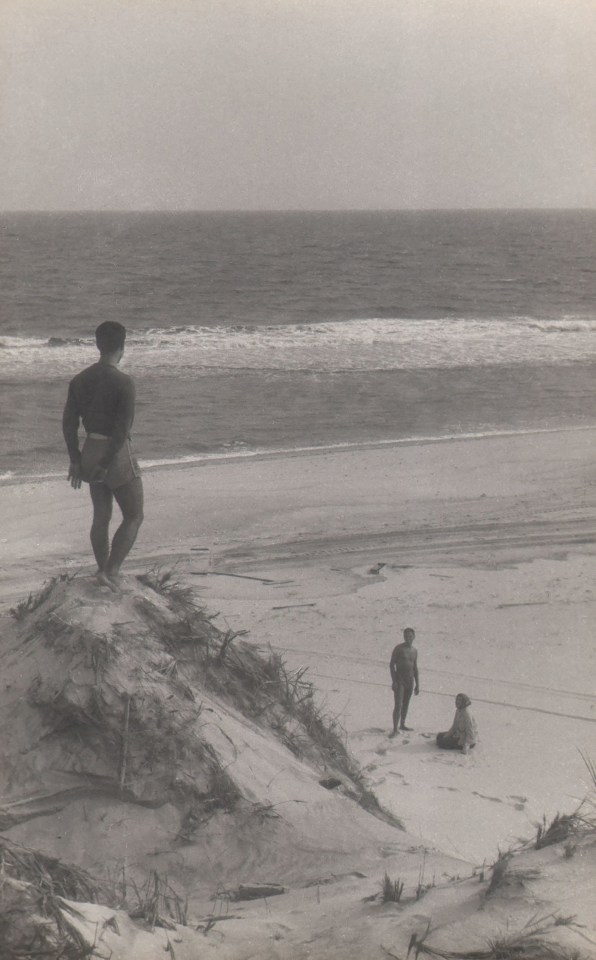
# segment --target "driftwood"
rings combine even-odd
[[[342,781],[335,777],[322,778],[324,779],[319,780],[319,784],[325,788],[331,790],[336,788],[342,785]]]
[[[306,602],[304,603],[300,603],[277,606],[272,607],[273,610],[278,610],[289,609],[299,607],[314,607],[317,605],[313,602]]]
[[[220,576],[229,577],[252,580],[268,584],[285,584],[293,582],[292,580],[284,580],[282,581],[265,578],[254,576],[237,574],[220,571],[190,571],[191,575],[202,576]]]
[[[238,901],[260,899],[283,894],[285,893],[285,889],[282,885],[276,884],[258,884],[240,884],[236,889],[228,890],[223,894],[218,894],[218,899],[228,899],[234,901]]]

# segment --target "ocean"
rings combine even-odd
[[[254,454],[265,451],[588,426],[596,423],[596,211],[430,211],[426,212],[244,213],[6,213],[0,215],[0,482],[63,475],[67,465],[60,418],[70,377],[97,359],[92,332],[100,321],[113,318],[127,325],[128,337],[122,368],[136,379],[138,400],[133,439],[141,463],[154,464]]]

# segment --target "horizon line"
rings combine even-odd
[[[159,214],[284,214],[292,213],[301,214],[383,213],[510,213],[531,212],[535,213],[560,212],[596,212],[596,206],[519,206],[453,207],[349,207],[309,208],[305,207],[269,208],[244,208],[240,207],[220,208],[133,208],[123,207],[59,208],[18,208],[0,209],[0,215],[21,214]]]

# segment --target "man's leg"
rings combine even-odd
[[[105,569],[107,576],[111,579],[117,578],[121,565],[129,553],[135,541],[143,519],[143,490],[142,481],[140,477],[115,489],[113,495],[122,511],[123,519],[114,536],[109,557]]]
[[[93,506],[93,520],[90,535],[91,543],[94,555],[97,562],[99,573],[105,571],[110,551],[109,544],[109,525],[112,513],[113,496],[111,491],[105,483],[89,483],[90,494]]]
[[[394,680],[393,690],[394,694],[393,727],[393,729],[389,736],[394,738],[398,733],[398,726],[402,709],[402,705],[404,689],[402,684]]]
[[[403,685],[403,694],[401,707],[400,728],[401,730],[408,731],[413,728],[406,727],[405,722],[413,690],[413,680],[409,683]]]

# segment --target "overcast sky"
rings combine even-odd
[[[538,207],[596,207],[596,0],[0,0],[0,209],[272,209]]]

